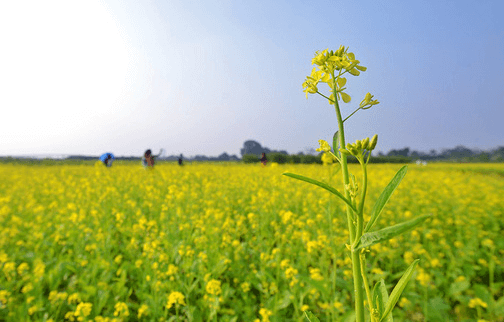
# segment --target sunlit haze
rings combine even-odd
[[[244,141],[252,139],[269,148],[295,153],[317,147],[317,139],[331,139],[337,125],[334,111],[323,97],[312,95],[306,100],[301,84],[312,69],[311,60],[316,50],[337,49],[341,44],[347,46],[368,70],[360,76],[349,78],[347,86],[353,102],[342,105],[345,116],[354,110],[368,91],[382,103],[366,111],[360,111],[348,121],[348,139],[355,140],[379,133],[378,151],[409,147],[414,150],[426,151],[463,145],[472,148],[488,149],[504,145],[504,21],[501,16],[504,9],[502,1],[361,1],[357,2],[319,1],[311,4],[301,1],[125,1],[3,1],[0,5],[0,155],[74,154],[93,155],[110,152],[120,156],[141,155],[145,149],[165,149],[167,155],[175,154],[216,156],[224,152],[238,155]]]

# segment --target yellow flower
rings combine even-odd
[[[74,315],[75,316],[77,317],[78,321],[83,321],[85,317],[89,316],[91,313],[92,307],[92,303],[87,303],[83,302],[79,304],[78,304],[76,309]]]
[[[73,322],[74,320],[75,322],[74,313],[73,311],[70,311],[66,313],[65,316],[65,320],[68,320]]]
[[[23,275],[25,272],[29,270],[29,265],[26,263],[24,262],[22,263],[18,266],[17,271],[19,275]]]
[[[176,305],[186,305],[184,300],[185,298],[185,297],[182,293],[178,292],[174,291],[176,292],[171,292],[168,298],[166,308],[169,309],[175,304]]]
[[[139,320],[142,316],[146,316],[148,315],[148,311],[147,313],[149,307],[145,304],[142,304],[138,310],[138,314],[137,316]]]
[[[338,311],[342,312],[344,311],[343,304],[341,302],[337,301],[334,302],[334,306]]]
[[[28,309],[28,313],[29,315],[33,315],[38,309],[36,305],[34,306],[33,306]]]
[[[270,322],[269,317],[273,314],[272,311],[269,310],[264,308],[262,308],[259,310],[259,314],[260,314],[262,318],[262,322]]]
[[[316,281],[320,281],[324,280],[324,278],[321,274],[320,269],[316,268],[309,268],[310,276],[310,278]]]
[[[426,286],[429,284],[430,280],[431,279],[429,274],[424,271],[424,270],[420,268],[417,276],[416,279],[417,280],[419,281],[421,285]]]
[[[125,317],[129,316],[129,310],[127,304],[123,302],[117,302],[114,307],[115,308],[114,315],[114,316],[118,316]]]
[[[335,160],[333,156],[329,153],[328,154],[327,152],[322,155],[321,160],[324,165],[330,165],[335,162],[333,161]]]
[[[479,306],[480,307],[486,308],[488,307],[487,303],[483,301],[479,298],[474,298],[469,301],[468,306],[471,308],[475,308]]]
[[[169,276],[177,274],[179,269],[178,268],[178,267],[172,264],[169,264],[167,273],[165,273]]]
[[[288,267],[285,271],[286,278],[289,279],[293,278],[294,276],[298,274],[298,270],[291,267]]]
[[[45,265],[42,261],[38,260],[37,259],[33,273],[35,277],[40,278],[44,275],[45,269]]]
[[[250,284],[247,282],[245,282],[240,285],[240,286],[245,294],[246,293],[250,290]]]
[[[30,283],[26,284],[26,285],[22,287],[21,292],[23,293],[27,293],[31,291],[31,289],[32,291],[34,287],[33,287],[32,283]]]
[[[463,275],[459,276],[455,279],[455,282],[462,282],[466,280],[465,276],[461,276]]]
[[[315,150],[319,152],[321,151],[325,152],[329,152],[331,151],[331,147],[328,143],[327,141],[323,140],[318,140],[320,147]]]
[[[220,295],[221,293],[221,282],[217,280],[213,279],[209,281],[206,286],[206,292],[213,295]]]
[[[367,93],[365,97],[361,102],[360,104],[360,108],[364,109],[368,109],[374,105],[376,105],[380,103],[376,100],[372,100],[372,99],[374,96],[369,93]]]
[[[68,304],[73,304],[79,302],[80,302],[80,295],[78,293],[74,293],[70,295],[67,300]]]
[[[487,248],[492,248],[494,247],[494,243],[493,240],[489,239],[486,239],[481,242],[482,246],[489,247]]]
[[[411,303],[407,298],[403,297],[402,296],[401,300],[400,300],[398,305],[401,307],[405,307],[410,305]]]

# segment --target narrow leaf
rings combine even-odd
[[[357,250],[368,247],[389,239],[413,228],[424,222],[431,215],[426,215],[415,218],[409,221],[405,222],[373,232],[363,234],[360,239],[355,245],[354,250]]]
[[[335,155],[338,156],[339,156],[340,152],[339,151],[339,131],[336,131],[333,136],[333,150]]]
[[[385,309],[385,305],[388,300],[388,294],[386,289],[384,280],[380,278],[380,281],[376,283],[373,289],[372,302],[373,300],[373,307],[377,310],[378,316],[378,318],[381,318],[382,314],[383,313]]]
[[[403,291],[411,277],[417,265],[418,265],[419,259],[416,259],[408,268],[403,275],[397,284],[394,288],[385,306],[385,309],[380,319],[380,322],[385,321],[387,317],[395,306]]]
[[[304,311],[305,316],[309,322],[320,322],[320,321],[314,314],[309,311]]]
[[[364,232],[368,232],[372,228],[382,211],[384,207],[399,184],[404,177],[407,171],[407,166],[403,166],[396,174],[394,177],[385,188],[379,197],[374,206],[371,212],[371,217],[364,230]]]
[[[283,173],[283,175],[307,182],[320,187],[332,193],[338,197],[343,201],[356,213],[358,213],[356,209],[348,199],[347,199],[333,187],[325,183],[304,176],[285,172],[287,173]]]

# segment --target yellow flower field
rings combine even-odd
[[[143,169],[138,163],[118,163],[110,168],[88,165],[35,166],[0,164],[0,321],[303,321],[303,310],[309,310],[322,321],[344,321],[352,318],[351,295],[353,291],[351,263],[345,244],[348,234],[344,204],[324,190],[281,175],[287,171],[317,178],[341,188],[336,167],[315,165],[247,165],[235,163],[179,165],[161,162],[153,171]],[[504,164],[432,164],[421,166],[411,164],[405,178],[386,207],[377,226],[386,226],[428,213],[433,218],[412,231],[371,248],[368,276],[372,285],[382,277],[390,289],[413,260],[419,258],[420,264],[394,311],[396,321],[504,321],[504,196]],[[369,169],[368,213],[381,191],[402,165],[371,165]],[[351,170],[358,176],[359,168],[352,164]]]

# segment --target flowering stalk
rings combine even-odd
[[[366,67],[360,66],[353,53],[349,53],[347,48],[341,46],[338,50],[317,52],[311,63],[316,66],[303,84],[305,95],[317,93],[328,100],[330,105],[334,105],[338,125],[338,129],[333,140],[333,148],[325,140],[319,140],[320,148],[316,150],[323,152],[325,157],[329,156],[340,163],[344,190],[342,194],[333,187],[327,184],[314,179],[291,173],[284,173],[284,175],[316,185],[331,192],[346,204],[346,214],[349,233],[349,243],[347,247],[351,252],[356,322],[364,322],[364,292],[367,298],[369,314],[373,322],[378,322],[391,320],[392,316],[391,312],[416,267],[418,260],[414,261],[407,270],[389,295],[382,280],[374,286],[372,292],[369,285],[366,272],[365,257],[368,248],[373,245],[396,236],[422,223],[429,216],[424,216],[393,226],[376,231],[371,231],[385,205],[406,173],[407,167],[402,167],[381,194],[371,212],[369,222],[364,226],[364,206],[366,199],[368,181],[367,170],[367,165],[370,159],[371,151],[376,147],[378,136],[374,135],[371,139],[358,140],[353,144],[346,144],[344,122],[358,111],[368,109],[380,103],[368,92],[357,109],[343,120],[339,100],[349,104],[351,97],[344,92],[347,79],[342,76],[348,74],[355,76],[359,76],[361,71],[366,71]],[[347,158],[349,154],[355,157],[360,164],[363,172],[362,185],[360,192],[354,176],[349,173]],[[328,97],[318,91],[318,83],[326,83],[329,87],[331,93]],[[309,321],[319,320],[310,313],[305,313]]]

